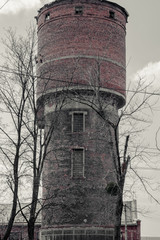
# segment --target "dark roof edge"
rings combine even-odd
[[[126,15],[126,19],[127,19],[129,15],[125,8],[124,8],[120,5],[116,3],[106,0],[99,0],[97,1],[109,3],[110,4],[121,9],[125,14]],[[43,7],[38,10],[39,14],[44,8],[49,7],[50,7],[56,3],[63,2],[66,0],[56,0],[52,2],[44,5]]]
[[[125,13],[127,18],[129,17],[129,14],[125,8],[118,4],[107,0],[100,0],[98,1],[107,2],[113,5],[114,6],[118,7],[119,8]]]

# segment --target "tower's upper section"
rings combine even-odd
[[[88,89],[94,86],[99,87],[101,91],[116,95],[120,106],[124,105],[125,99],[126,63],[125,62],[125,39],[126,31],[125,27],[127,22],[128,14],[124,8],[115,3],[102,0],[59,0],[45,5],[39,10],[37,18],[38,30],[38,46],[37,67],[40,78],[38,85],[38,99],[41,95],[50,94],[56,91],[61,91],[65,88],[75,88]]]

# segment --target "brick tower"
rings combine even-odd
[[[113,164],[115,152],[111,127],[99,115],[102,108],[110,122],[116,122],[118,115],[118,109],[125,105],[125,36],[126,34],[125,27],[128,15],[124,8],[115,3],[103,0],[58,0],[45,5],[39,10],[37,18],[38,30],[38,41],[37,74],[40,75],[37,86],[37,101],[41,106],[39,113],[39,127],[44,128],[45,134],[49,132],[50,126],[54,124],[54,128],[51,140],[49,144],[47,158],[44,165],[43,178],[43,198],[46,205],[42,212],[42,224],[41,235],[42,239],[74,240],[95,239],[112,239],[112,231],[114,224],[114,216],[116,196],[107,193],[106,188],[107,184],[111,182],[117,183]]]

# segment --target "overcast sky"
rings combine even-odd
[[[129,16],[127,27],[127,80],[131,79],[134,80],[137,73],[146,78],[146,82],[149,79],[154,79],[154,87],[158,89],[160,85],[160,12],[159,14],[160,6],[160,0],[116,0],[114,1],[127,9]],[[31,23],[35,22],[34,16],[37,16],[37,11],[45,0],[0,0],[0,34],[2,38],[4,35],[4,29],[9,27],[16,28],[19,33],[23,33],[24,29]],[[160,221],[160,206],[154,203],[152,199],[137,189],[135,195],[138,201],[139,209],[148,208],[150,211],[143,216],[139,213],[139,217],[142,221],[142,236],[160,236],[160,229],[159,225]],[[153,140],[156,129],[159,125],[160,113],[154,113],[153,121],[153,125],[150,130],[149,137],[153,134]],[[142,174],[148,174],[149,177],[155,177],[156,181],[158,181],[160,173],[157,168],[157,170],[148,171],[142,170]],[[156,192],[156,196],[160,201],[160,192]],[[0,52],[4,51],[1,44],[0,46]]]

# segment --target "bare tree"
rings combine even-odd
[[[101,83],[101,79],[100,68],[101,63],[97,58],[97,63],[93,66],[91,68],[86,74],[88,82],[88,86],[86,88],[86,94],[82,93],[78,90],[71,91],[70,97],[79,102],[85,104],[93,109],[101,119],[103,119],[105,125],[108,125],[109,131],[109,137],[112,144],[111,146],[112,150],[112,157],[114,165],[114,170],[117,181],[108,183],[106,189],[107,193],[113,196],[116,196],[116,210],[111,213],[114,215],[115,223],[115,234],[114,239],[120,239],[121,217],[122,216],[123,204],[124,189],[125,183],[128,167],[132,162],[138,158],[142,157],[142,154],[147,154],[144,150],[138,155],[136,151],[138,152],[139,144],[141,144],[137,140],[138,136],[150,125],[149,115],[149,111],[152,112],[152,107],[156,101],[150,101],[154,94],[147,91],[151,84],[151,83],[146,84],[144,79],[140,78],[135,84],[126,90],[127,94],[127,100],[126,104],[123,108],[119,110],[116,108],[116,112],[114,116],[113,109],[109,107],[111,104],[117,106],[116,98],[113,93],[106,96],[103,91]],[[133,145],[135,149],[135,153],[129,151]],[[142,179],[141,180],[144,186],[146,185]],[[92,92],[91,94],[87,94],[87,91]],[[112,81],[112,79],[108,79],[108,81]],[[82,87],[80,85],[79,89]],[[142,176],[137,176],[140,178]]]
[[[8,60],[5,64],[5,72],[1,72],[1,79],[3,79],[3,83],[1,87],[1,93],[2,111],[9,113],[9,123],[14,124],[10,127],[9,125],[7,130],[1,126],[0,130],[7,139],[8,143],[5,147],[1,146],[1,152],[5,158],[4,161],[8,161],[10,165],[10,173],[8,176],[8,183],[11,190],[13,194],[13,200],[11,213],[10,217],[5,234],[4,235],[4,239],[8,238],[10,234],[16,214],[17,204],[18,199],[19,181],[20,176],[19,171],[21,163],[20,159],[24,158],[25,150],[23,146],[28,136],[24,136],[24,129],[23,124],[24,118],[26,114],[26,107],[28,95],[27,89],[28,81],[28,77],[22,73],[25,66],[29,71],[29,67],[26,63],[25,55],[25,51],[27,51],[27,47],[25,44],[25,50],[21,48],[24,43],[21,38],[17,44],[13,31],[9,31],[8,30],[8,42],[5,43],[8,49],[7,56]],[[10,131],[14,131],[14,137],[10,136]],[[13,74],[9,76],[8,75],[12,70]],[[15,71],[18,74],[14,74]]]
[[[13,196],[12,210],[5,234],[4,235],[4,240],[9,237],[17,212],[17,203],[19,206],[20,210],[28,225],[28,235],[29,239],[34,239],[34,231],[35,223],[39,213],[43,207],[41,200],[40,202],[39,192],[41,184],[41,176],[45,159],[49,153],[48,146],[54,131],[54,121],[57,121],[61,109],[64,103],[64,98],[58,98],[55,107],[55,119],[49,127],[46,126],[47,130],[44,135],[44,119],[41,113],[43,110],[43,106],[41,102],[37,102],[36,95],[36,91],[37,81],[41,78],[36,76],[36,63],[35,59],[37,42],[35,29],[31,27],[27,32],[27,37],[17,37],[15,33],[11,30],[8,31],[4,42],[6,49],[6,62],[1,71],[1,78],[3,81],[0,92],[1,94],[1,98],[2,112],[6,112],[9,120],[9,125],[7,128],[1,127],[0,130],[5,137],[8,144],[1,145],[0,149],[2,154],[3,160],[9,170],[9,174],[7,176],[8,184],[12,192]],[[19,191],[20,183],[24,178],[25,184],[27,180],[32,181],[31,186],[31,199],[26,206],[22,205]],[[29,208],[29,216],[25,214],[25,209]],[[46,99],[42,101],[47,103],[50,99]],[[38,202],[41,207],[37,209]]]
[[[57,120],[61,109],[65,103],[66,98],[70,98],[87,105],[95,111],[108,127],[109,131],[109,136],[111,143],[112,155],[116,179],[115,183],[111,182],[106,186],[107,193],[116,197],[116,210],[114,214],[115,222],[115,239],[120,239],[121,213],[122,215],[124,186],[127,172],[128,166],[135,157],[129,154],[129,139],[133,139],[135,135],[144,129],[144,123],[149,124],[144,117],[145,109],[150,109],[149,100],[153,94],[146,93],[149,86],[144,84],[143,79],[140,79],[135,89],[133,89],[124,108],[118,112],[117,105],[114,104],[116,100],[113,94],[106,97],[101,88],[100,63],[99,59],[87,74],[87,79],[88,85],[85,84],[85,94],[81,94],[81,85],[79,88],[77,83],[72,82],[72,78],[77,70],[82,68],[78,66],[79,60],[75,62],[76,67],[73,73],[71,73],[71,78],[68,85],[77,87],[70,90],[65,89],[64,94],[59,97],[55,98],[55,112],[54,121],[50,122],[50,126],[46,126],[47,131],[44,135],[44,120],[40,113],[43,111],[43,104],[36,101],[36,85],[40,78],[44,76],[36,76],[35,56],[36,46],[36,35],[35,30],[30,29],[27,38],[18,37],[10,30],[7,35],[5,46],[7,47],[6,64],[1,70],[1,78],[3,82],[0,94],[1,98],[2,111],[9,114],[8,128],[1,127],[0,130],[8,141],[8,145],[1,145],[0,149],[3,156],[3,161],[7,161],[10,165],[8,168],[10,173],[6,177],[13,194],[13,202],[11,214],[4,238],[7,239],[10,234],[17,211],[17,204],[19,204],[20,210],[28,225],[28,235],[30,240],[34,238],[34,228],[37,217],[43,205],[39,198],[40,183],[44,162],[50,152],[49,145],[52,136],[53,140],[54,124]],[[21,200],[18,193],[20,180],[25,177],[32,177],[32,188],[31,201],[24,207],[21,206]],[[110,105],[114,105],[116,115],[111,112]],[[24,209],[29,206],[29,217],[25,214]],[[51,80],[49,75],[45,80],[46,84]],[[138,129],[134,125],[139,122],[142,123]],[[125,122],[125,128],[118,127]],[[47,103],[51,99],[46,99],[42,102]],[[40,203],[41,208],[37,209],[37,203]],[[138,97],[141,93],[143,97]],[[32,174],[29,173],[32,168]],[[45,89],[43,89],[44,94],[45,96]]]

